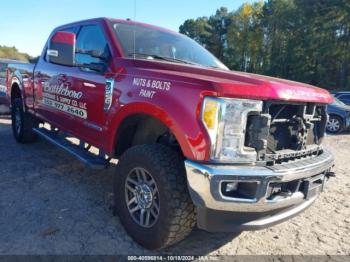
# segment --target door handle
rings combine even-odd
[[[91,83],[85,82],[83,83],[84,87],[95,88],[96,88],[96,85]]]

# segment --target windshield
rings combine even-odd
[[[126,23],[114,23],[113,26],[116,36],[122,47],[125,56],[131,57],[135,57],[143,59],[160,59],[172,62],[192,64],[208,67],[218,68],[228,70],[228,68],[203,47],[193,40],[184,35],[163,31],[145,26],[125,24]]]

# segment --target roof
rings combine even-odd
[[[105,18],[109,21],[113,23],[123,23],[138,26],[146,27],[157,30],[166,32],[175,34],[179,34],[178,32],[162,27],[145,23],[135,21],[128,19],[129,20],[124,20],[109,18]]]
[[[178,34],[180,33],[171,30],[153,25],[140,22],[138,22],[128,19],[117,19],[111,18],[101,17],[99,18],[95,18],[89,19],[73,22],[63,25],[58,26],[56,29],[59,29],[64,27],[75,26],[79,24],[81,24],[91,22],[98,22],[102,21],[116,23],[123,23],[127,24],[134,25],[142,26],[155,29],[162,31],[168,32],[171,33]]]

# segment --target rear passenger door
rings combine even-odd
[[[46,45],[43,55],[39,59],[35,67],[34,74],[34,106],[36,114],[41,118],[52,125],[66,131],[74,131],[74,126],[75,122],[74,117],[68,110],[64,110],[63,104],[71,105],[72,94],[70,95],[69,91],[73,91],[71,86],[71,82],[68,76],[73,74],[76,69],[73,67],[51,63],[48,58],[47,52],[48,48],[48,44]],[[68,32],[76,34],[78,30],[78,27],[70,27],[58,30],[61,31]],[[51,41],[51,37],[48,41],[48,43]],[[55,32],[50,36],[53,37]]]

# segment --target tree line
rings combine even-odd
[[[19,52],[16,47],[1,46],[0,44],[0,58],[2,58],[16,60],[24,62],[35,62],[37,59],[37,57],[33,57],[29,55],[26,53]]]
[[[231,69],[279,77],[303,82],[319,86],[330,90],[339,89],[345,90],[350,88],[350,0],[270,0],[243,4],[239,9],[229,12],[227,8],[222,7],[212,16],[186,20],[179,28],[180,32],[189,36],[207,48]]]

